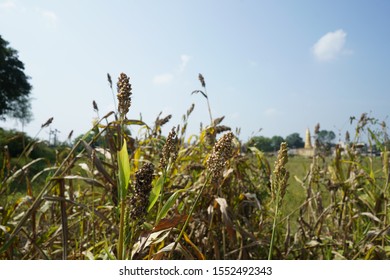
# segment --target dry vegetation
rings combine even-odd
[[[186,126],[194,106],[188,109],[180,126],[173,127],[166,138],[161,133],[161,127],[169,122],[170,116],[163,118],[158,117],[153,125],[149,126],[139,120],[128,120],[126,116],[131,104],[131,86],[127,75],[121,74],[118,81],[118,110],[102,117],[84,137],[57,155],[56,163],[45,167],[32,175],[29,170],[44,159],[38,158],[15,170],[6,151],[2,155],[0,195],[0,259],[386,259],[390,258],[389,187],[389,161],[387,149],[383,144],[387,139],[385,124],[381,126],[364,114],[357,123],[355,143],[363,132],[382,150],[382,158],[378,159],[359,155],[352,141],[344,151],[338,146],[334,157],[330,158],[317,154],[310,162],[305,174],[296,174],[289,164],[288,149],[283,142],[274,163],[257,149],[243,145],[227,126],[221,125],[223,118],[212,119],[210,104],[207,102],[211,123],[197,134],[186,138]],[[12,187],[16,180],[25,182],[26,190],[21,198],[15,199]],[[135,138],[127,133],[128,126],[140,126],[140,136]],[[192,92],[201,94],[208,100],[204,78],[199,75],[202,89]],[[89,142],[85,141],[92,131],[94,136]],[[93,108],[98,112],[97,103]]]

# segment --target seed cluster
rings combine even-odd
[[[223,132],[230,131],[231,129],[230,127],[223,125],[218,125],[220,126],[216,126],[215,129],[215,133],[218,134],[222,133]]]
[[[187,117],[193,112],[195,105],[193,102],[192,104],[188,110],[187,111],[186,115]]]
[[[108,72],[107,75],[107,79],[111,89],[112,89],[112,81],[111,76]]]
[[[129,79],[125,73],[121,73],[118,79],[117,86],[118,95],[117,93],[118,103],[118,111],[120,114],[121,118],[125,118],[125,117],[128,112],[131,105],[131,89],[132,91],[131,85],[129,82],[130,77]]]
[[[160,161],[160,165],[162,169],[166,168],[167,165],[169,161],[170,158],[172,160],[170,161],[175,161],[177,157],[178,151],[177,143],[178,143],[177,135],[175,131],[175,127],[173,127],[171,131],[168,135],[167,139],[165,143],[162,151],[162,155]]]
[[[286,142],[282,142],[280,146],[280,149],[278,153],[277,160],[275,161],[274,176],[273,180],[272,189],[272,190],[274,196],[279,190],[280,192],[280,201],[284,196],[286,192],[288,177],[289,179],[289,173],[286,168],[286,165],[288,161],[288,156],[287,151],[288,151]]]
[[[135,182],[134,193],[130,200],[131,209],[130,214],[130,219],[137,220],[142,223],[143,219],[147,213],[147,209],[149,201],[149,195],[152,188],[152,185],[151,185],[153,178],[154,167],[152,163],[145,163],[140,170],[137,171],[135,175]]]
[[[170,114],[165,117],[161,119],[159,118],[158,117],[155,123],[156,127],[159,126],[161,127],[162,126],[169,122],[170,118],[171,120],[172,115]]]
[[[314,130],[315,136],[315,147],[318,147],[316,148],[320,147],[320,143],[318,139],[318,135],[320,131],[320,125],[321,124],[317,123]]]
[[[95,100],[93,100],[93,108],[97,113],[99,111],[98,106]]]
[[[212,183],[219,183],[222,177],[222,173],[228,159],[232,157],[233,151],[233,146],[232,142],[234,136],[232,132],[223,135],[217,142],[214,146],[211,154],[207,161],[207,167],[208,171],[212,174]]]
[[[206,86],[205,81],[203,75],[199,73],[199,77],[198,75],[199,81],[200,81],[203,88],[207,87]]]

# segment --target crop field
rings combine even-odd
[[[355,140],[362,133],[368,134],[369,142],[381,150],[381,157],[360,155],[353,140],[345,147],[336,146],[333,155],[322,153],[320,146],[313,157],[291,156],[286,143],[281,143],[278,153],[271,156],[242,142],[223,122],[223,118],[213,118],[209,102],[210,124],[201,129],[198,135],[186,135],[186,129],[194,107],[184,108],[182,124],[171,125],[169,116],[163,117],[159,115],[153,124],[147,124],[140,120],[128,120],[126,115],[136,104],[131,103],[131,87],[128,77],[122,73],[118,80],[117,109],[100,118],[89,131],[70,145],[53,148],[45,154],[33,155],[42,143],[35,139],[27,143],[20,155],[14,157],[2,146],[0,172],[0,259],[140,259],[144,260],[177,259],[238,259],[320,260],[325,259],[390,259],[389,176],[389,156],[386,145],[386,125],[370,119],[364,114],[356,122]],[[203,89],[195,92],[208,100],[204,78],[198,75]],[[140,132],[136,137],[129,133],[129,127],[138,127]],[[162,135],[162,126],[169,127],[169,135]],[[15,142],[20,143],[20,139],[9,139],[9,146]],[[98,112],[98,105],[94,103],[94,109]]]

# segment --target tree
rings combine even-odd
[[[304,142],[302,138],[300,137],[299,133],[293,133],[289,135],[288,135],[285,140],[286,140],[287,144],[289,148],[303,148],[304,146]]]
[[[248,143],[248,146],[254,146],[258,149],[264,152],[272,152],[273,150],[271,139],[267,137],[261,136],[255,136],[250,139]]]
[[[284,137],[278,136],[273,136],[271,139],[271,146],[272,146],[274,151],[275,151],[279,150],[281,143],[285,141],[283,138]]]
[[[24,74],[24,64],[19,60],[17,51],[8,46],[10,44],[0,36],[0,119],[5,120],[7,116],[21,121],[23,125],[31,121],[32,116],[31,111],[31,106],[29,97],[32,87],[29,82],[29,77]]]
[[[336,137],[335,133],[333,131],[321,130],[316,134],[317,140],[316,144],[318,150],[326,154],[330,154],[331,152],[331,148],[333,144],[333,141]]]
[[[332,131],[322,130],[318,132],[317,136],[317,140],[318,140],[320,144],[324,145],[329,146],[331,145],[333,141],[336,137],[335,133]]]

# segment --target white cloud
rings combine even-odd
[[[39,8],[35,10],[44,18],[44,19],[50,27],[56,27],[58,20],[58,16],[53,11],[40,9]]]
[[[0,4],[0,9],[3,10],[12,10],[10,9],[16,8],[16,4],[15,2],[11,0],[6,0],[8,1],[5,1],[1,3]]]
[[[176,76],[180,75],[185,69],[191,59],[191,57],[189,55],[183,54],[181,55],[180,56],[180,64],[178,68],[177,68],[173,71],[162,74],[156,75],[153,79],[153,83],[157,85],[162,85],[171,83],[175,77]]]
[[[184,70],[191,58],[189,55],[183,54],[180,57],[181,64],[180,65],[180,69],[179,67],[180,72],[183,72]]]
[[[340,29],[333,32],[329,32],[323,36],[316,42],[312,48],[313,53],[319,61],[329,61],[335,59],[338,55],[342,54],[346,40],[347,33]]]
[[[165,73],[165,74],[156,75],[153,79],[153,83],[157,85],[160,85],[167,84],[171,83],[174,77],[173,74],[169,73]]]

